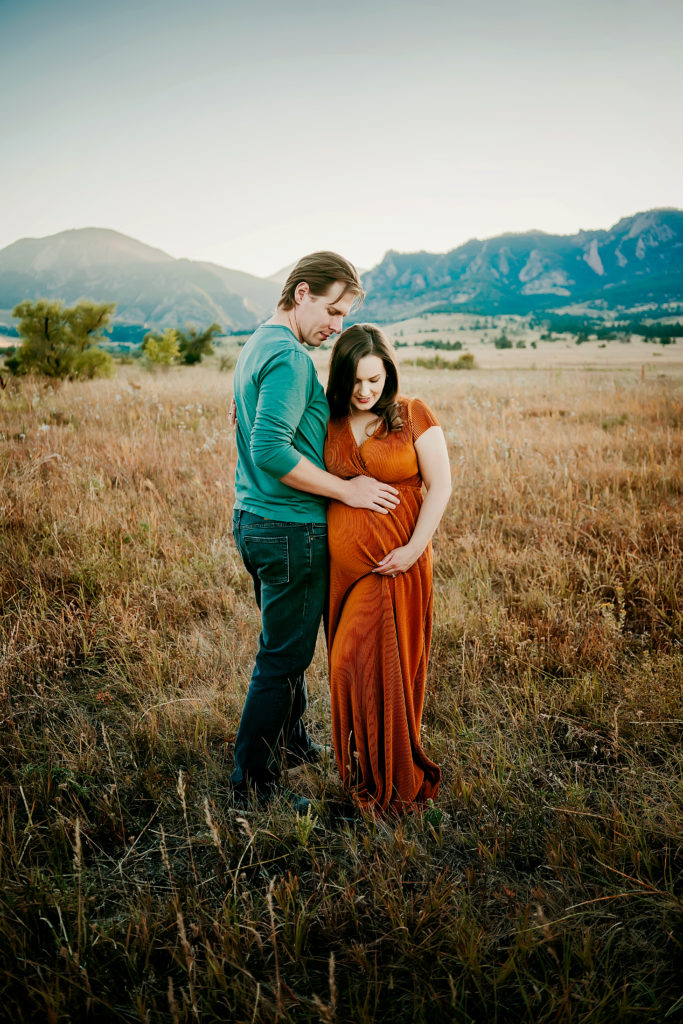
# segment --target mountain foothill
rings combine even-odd
[[[473,239],[445,253],[388,251],[380,263],[362,275],[367,298],[356,319],[390,322],[429,312],[460,312],[486,315],[556,311],[582,303],[607,310],[650,309],[652,316],[681,312],[683,300],[683,211],[665,207],[626,217],[607,230],[582,230],[573,235],[554,235],[536,231],[502,235],[485,240]],[[179,259],[109,229],[87,228],[66,231],[45,238],[20,240],[0,250],[0,329],[12,326],[12,309],[22,300],[44,298],[72,304],[81,299],[116,303],[115,326],[158,329],[181,324],[219,322],[227,332],[249,331],[269,315],[277,303],[281,285],[278,275],[262,278],[207,262]]]

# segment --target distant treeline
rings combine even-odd
[[[109,336],[106,346],[113,349],[126,350],[139,349],[144,338],[150,329],[142,325],[133,325],[119,324],[113,323],[109,329]]]
[[[455,351],[461,351],[463,348],[463,343],[460,341],[445,341],[441,339],[430,339],[430,340],[414,342],[419,347],[438,350]],[[413,343],[396,341],[394,347],[403,347]]]
[[[593,334],[600,340],[617,340],[626,336],[635,335],[650,340],[665,340],[670,342],[679,337],[683,337],[683,324],[658,322],[646,323],[636,320],[616,321],[607,325],[601,319],[571,315],[555,314],[545,314],[531,320],[532,326],[543,328],[548,333],[583,335]]]
[[[150,328],[142,325],[113,324],[109,330],[109,338],[103,346],[112,351],[127,351],[133,356],[142,355],[142,347],[144,339],[150,332]],[[224,331],[225,335],[236,341],[238,346],[243,345],[253,332],[249,331]]]

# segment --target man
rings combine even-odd
[[[309,738],[302,717],[308,703],[304,672],[312,660],[327,589],[328,570],[326,499],[331,497],[353,507],[366,508],[385,514],[399,502],[396,489],[363,475],[346,481],[325,472],[322,455],[329,411],[325,394],[305,345],[317,347],[342,329],[342,319],[365,296],[356,270],[348,261],[331,252],[318,252],[301,259],[287,278],[275,314],[252,335],[239,356],[234,379],[238,455],[233,535],[244,564],[253,579],[256,600],[262,615],[259,647],[235,742],[232,782],[235,799],[244,803],[252,790],[259,799],[267,799],[275,792],[283,747],[290,763],[319,760],[320,747]],[[302,810],[307,802],[301,798],[292,805]]]

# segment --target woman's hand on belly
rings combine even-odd
[[[409,544],[394,549],[384,556],[375,569],[371,570],[375,573],[390,576],[405,572],[411,568],[419,558],[422,552]]]

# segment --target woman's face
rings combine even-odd
[[[368,355],[361,358],[357,363],[355,381],[351,397],[351,412],[357,411],[362,412],[370,410],[380,399],[386,379],[386,371],[382,359],[375,355]]]

